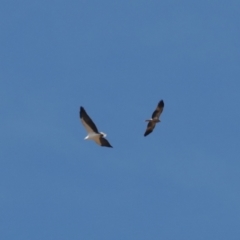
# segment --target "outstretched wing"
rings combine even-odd
[[[113,148],[110,144],[107,139],[101,136],[99,139],[101,147],[102,146],[109,147]]]
[[[157,108],[156,109],[153,113],[152,115],[152,119],[157,118],[159,118],[163,110],[164,106],[164,103],[162,99],[158,104]]]
[[[153,130],[155,127],[156,123],[152,121],[150,121],[147,126],[147,128],[144,134],[144,136],[146,136],[150,134]]]
[[[98,133],[98,130],[96,126],[92,120],[88,115],[83,107],[81,105],[80,110],[80,118],[84,126],[88,133],[92,133],[93,132]]]

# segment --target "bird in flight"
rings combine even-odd
[[[146,136],[152,132],[155,127],[156,123],[160,122],[159,118],[163,110],[164,106],[164,102],[162,99],[158,104],[157,108],[155,110],[152,115],[152,118],[148,120],[145,121],[148,122],[147,128],[144,134],[144,136]]]
[[[83,139],[87,140],[91,140],[95,141],[98,145],[106,147],[108,147],[112,148],[112,147],[106,138],[106,134],[102,132],[99,132],[96,126],[92,120],[88,115],[84,108],[81,105],[80,110],[80,118],[83,125],[88,133],[88,135]]]

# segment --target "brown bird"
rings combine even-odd
[[[145,121],[148,122],[147,128],[144,134],[144,136],[146,136],[152,132],[155,127],[156,123],[160,122],[160,119],[159,118],[163,110],[164,106],[164,102],[162,99],[158,104],[158,105],[155,111],[153,112],[152,117],[151,119]]]
[[[87,140],[91,140],[95,141],[98,145],[108,147],[112,147],[106,138],[106,134],[102,132],[99,132],[96,126],[83,107],[80,107],[80,113],[79,111],[81,121],[83,125],[88,133],[88,135],[83,139]]]

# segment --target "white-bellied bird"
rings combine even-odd
[[[80,118],[83,125],[88,133],[88,135],[83,139],[87,140],[91,140],[95,141],[98,145],[106,147],[112,147],[106,138],[106,134],[102,132],[99,132],[96,126],[83,107],[81,105],[80,110]]]

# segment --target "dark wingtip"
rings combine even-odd
[[[102,145],[105,147],[113,148],[110,144],[108,145]]]
[[[145,137],[150,133],[145,132],[144,134],[144,138]]]
[[[150,131],[146,131],[144,134],[144,138],[145,137],[151,133],[152,131],[151,129]]]
[[[80,105],[80,110],[79,115],[80,113],[80,118],[82,118],[82,115],[84,111],[85,113],[85,109],[81,106]]]
[[[158,105],[160,107],[164,107],[164,101],[162,100],[161,99]]]

